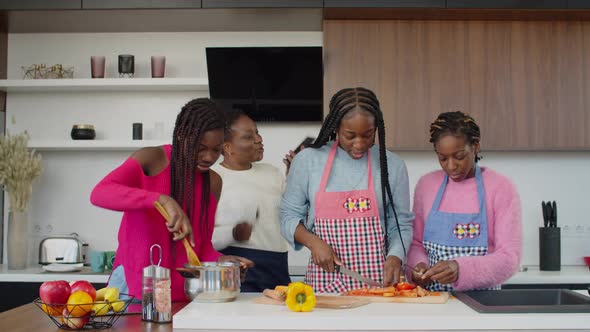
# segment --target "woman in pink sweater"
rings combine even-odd
[[[149,251],[151,245],[159,244],[163,251],[161,265],[173,270],[187,263],[186,251],[180,240],[187,236],[193,248],[202,261],[241,261],[251,267],[252,262],[238,257],[224,256],[214,250],[211,240],[214,227],[214,217],[222,186],[221,177],[209,169],[220,156],[223,144],[225,119],[222,110],[206,97],[187,102],[177,117],[171,145],[144,148],[139,150],[97,184],[91,195],[92,204],[111,210],[122,211],[123,215],[118,235],[118,247],[109,286],[119,287],[120,292],[142,298],[142,269],[150,264]],[[172,302],[185,300],[183,278],[175,271],[171,271]],[[172,218],[168,224],[154,207],[155,200],[159,202]]]
[[[431,290],[441,291],[477,289],[496,289],[517,271],[521,259],[522,241],[521,210],[519,196],[514,186],[508,178],[488,168],[478,166],[480,143],[480,130],[472,117],[461,112],[441,113],[430,128],[431,139],[442,169],[425,175],[417,183],[414,195],[414,211],[415,215],[413,240],[408,257],[408,264],[415,267],[416,271],[408,271],[412,281]]]

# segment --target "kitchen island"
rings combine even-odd
[[[316,309],[308,313],[294,313],[284,306],[253,304],[252,300],[262,295],[253,293],[241,294],[236,302],[222,303],[190,303],[173,316],[173,331],[286,331],[416,331],[455,330],[468,331],[519,330],[552,330],[556,331],[569,330],[590,330],[590,313],[554,314],[480,314],[453,297],[445,304],[423,304],[375,303],[351,309]]]
[[[479,314],[456,299],[451,299],[445,304],[412,304],[374,303],[353,309],[316,309],[308,313],[294,313],[283,306],[252,304],[253,299],[263,295],[255,293],[241,294],[236,302],[220,303],[174,303],[172,309],[174,315],[172,324],[159,324],[141,321],[141,315],[123,315],[109,331],[164,331],[287,331],[392,331],[459,330],[463,331],[522,330],[561,331],[566,330],[590,330],[590,314]],[[60,331],[52,321],[32,303],[0,313],[0,331],[23,332],[33,331],[44,332]]]

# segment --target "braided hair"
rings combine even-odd
[[[479,127],[471,116],[460,111],[456,111],[454,112],[449,112],[441,113],[437,118],[430,126],[430,141],[434,146],[443,135],[462,136],[472,147],[475,143],[479,143],[481,135]],[[475,159],[476,163],[482,158],[476,152]]]
[[[205,132],[218,129],[224,129],[225,125],[224,113],[214,102],[207,98],[199,98],[190,101],[183,107],[177,117],[173,134],[172,149],[170,164],[171,172],[171,197],[175,199],[184,210],[189,219],[193,221],[193,203],[195,195],[194,185],[198,153],[201,140]],[[203,173],[200,222],[203,231],[208,234],[208,219],[210,188],[210,181],[209,170]]]
[[[384,206],[384,217],[386,221],[388,212],[386,207],[388,200],[391,204],[400,239],[405,257],[407,253],[402,237],[389,180],[388,167],[385,144],[385,127],[382,113],[379,102],[375,94],[371,90],[361,87],[355,88],[348,88],[340,90],[331,98],[329,106],[329,112],[324,121],[317,138],[309,147],[320,148],[328,142],[336,140],[336,133],[341,124],[341,120],[350,112],[354,110],[360,110],[370,114],[374,117],[378,133],[382,199]]]

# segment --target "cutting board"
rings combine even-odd
[[[318,308],[335,309],[347,309],[359,307],[371,303],[371,301],[367,298],[356,297],[340,296],[328,296],[316,295],[316,306],[314,306]],[[281,301],[276,300],[263,296],[254,299],[253,303],[259,304],[276,305],[285,305],[285,303]]]
[[[449,292],[439,292],[440,295],[420,297],[414,297],[416,298],[408,297],[403,297],[399,296],[395,297],[373,296],[341,296],[345,298],[366,299],[373,303],[415,303],[438,304],[443,304],[447,302],[449,298]]]

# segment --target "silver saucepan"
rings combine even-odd
[[[240,264],[232,262],[205,262],[200,266],[192,266],[187,264],[184,268],[177,268],[178,272],[185,278],[184,288],[186,297],[190,300],[194,300],[198,302],[229,302],[235,300],[240,292]]]

